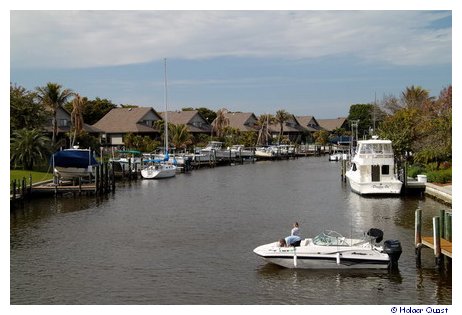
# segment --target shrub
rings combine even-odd
[[[416,164],[409,167],[408,166],[407,175],[409,177],[416,178],[417,175],[425,173],[425,167],[419,164]]]
[[[436,183],[447,183],[452,182],[452,168],[448,169],[431,171],[427,172],[427,179],[429,182]]]

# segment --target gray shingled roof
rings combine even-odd
[[[210,132],[211,126],[203,116],[196,110],[189,111],[168,111],[168,122],[175,125],[179,125],[182,124],[187,126],[189,132],[202,133],[206,132]],[[201,127],[193,125],[194,120],[200,120],[203,124]],[[158,113],[164,118],[165,112]]]
[[[229,121],[229,126],[233,128],[239,129],[241,131],[256,131],[257,127],[253,125],[258,119],[255,115],[254,113],[249,112],[245,113],[239,112],[227,112],[226,114],[225,112],[225,116]]]
[[[151,111],[157,116],[159,120],[163,118],[152,108],[150,107],[140,107],[136,108],[114,108],[96,123],[92,126],[101,130],[106,133],[154,133],[159,131],[153,128],[142,123],[143,118]]]
[[[319,119],[317,120],[320,126],[323,128],[328,131],[332,131],[335,129],[340,128],[347,122],[347,118],[345,117],[338,117],[340,118],[332,119]]]

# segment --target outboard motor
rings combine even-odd
[[[389,270],[396,270],[398,267],[398,261],[402,252],[402,248],[399,240],[386,240],[384,243],[383,250],[386,254],[387,253],[390,259],[389,264],[388,266]]]
[[[376,243],[380,243],[383,239],[383,235],[384,235],[382,230],[375,228],[371,228],[367,233],[367,235],[373,238],[375,238]]]

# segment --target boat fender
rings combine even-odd
[[[296,249],[294,246],[294,257],[293,255],[294,266],[296,269],[297,265],[297,260]]]
[[[336,262],[338,266],[340,263],[340,253],[337,253],[336,256]]]

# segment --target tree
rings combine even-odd
[[[84,97],[85,106],[83,112],[83,121],[88,124],[92,125],[99,121],[103,117],[111,110],[118,107],[109,100],[107,99],[101,99],[98,97],[94,100],[88,100]]]
[[[418,133],[417,128],[420,122],[420,114],[418,108],[404,108],[387,117],[386,117],[379,127],[379,134],[380,138],[392,140],[393,148],[396,158],[406,159],[409,154],[408,153],[413,151],[413,147],[418,138]]]
[[[56,144],[57,130],[57,112],[60,107],[64,105],[69,98],[75,94],[69,89],[62,89],[62,86],[60,84],[48,82],[46,86],[36,88],[37,94],[36,94],[41,104],[52,111],[52,125],[53,129],[52,136],[52,144],[55,145]]]
[[[75,146],[74,145],[77,135],[81,135],[80,134],[83,129],[83,116],[84,100],[79,96],[81,95],[77,94],[76,95],[72,103],[71,121],[73,130],[73,135],[71,138],[71,146]]]
[[[212,124],[213,131],[216,133],[217,137],[221,138],[223,136],[225,128],[229,125],[229,120],[226,116],[226,113],[228,113],[228,109],[223,108],[219,110],[218,110],[216,114],[217,115],[215,119]]]
[[[192,143],[191,136],[191,135],[188,131],[187,126],[183,124],[175,125],[170,123],[169,128],[169,132],[170,142],[177,148],[187,149],[185,148]]]
[[[422,109],[422,119],[418,129],[420,133],[420,138],[414,147],[416,153],[414,158],[416,162],[427,164],[433,162],[437,162],[437,170],[441,162],[447,161],[452,158],[452,86],[449,86],[441,91],[438,99],[434,101],[427,101]]]
[[[257,141],[256,139],[257,144],[259,144],[268,145],[270,141],[269,125],[275,123],[275,119],[273,115],[269,114],[263,114],[258,117],[258,120],[256,124],[258,129],[259,129],[258,136]]]
[[[10,85],[10,136],[12,135],[13,131],[25,128],[32,129],[42,129],[47,119],[47,114],[42,105],[34,101],[35,97],[35,94],[20,86]]]
[[[276,113],[275,118],[274,116],[275,122],[276,122],[280,125],[280,129],[279,138],[280,140],[282,138],[284,123],[289,120],[291,115],[286,111],[284,110],[278,110]]]
[[[10,151],[11,149],[10,161],[14,166],[21,165],[27,170],[32,170],[33,166],[39,162],[44,160],[50,153],[50,139],[37,129],[30,129],[24,128],[13,132],[13,136],[10,139]]]
[[[316,144],[325,145],[328,143],[329,136],[329,132],[325,130],[320,130],[315,132],[314,132],[313,136]]]
[[[401,94],[401,98],[403,106],[409,108],[423,108],[427,103],[433,99],[433,98],[429,97],[429,91],[422,88],[423,87],[413,85],[410,87],[406,87],[405,92],[404,90]]]
[[[355,104],[350,106],[349,114],[348,117],[348,121],[353,121],[358,120],[358,136],[363,136],[369,134],[369,130],[373,127],[373,118],[374,104]]]

